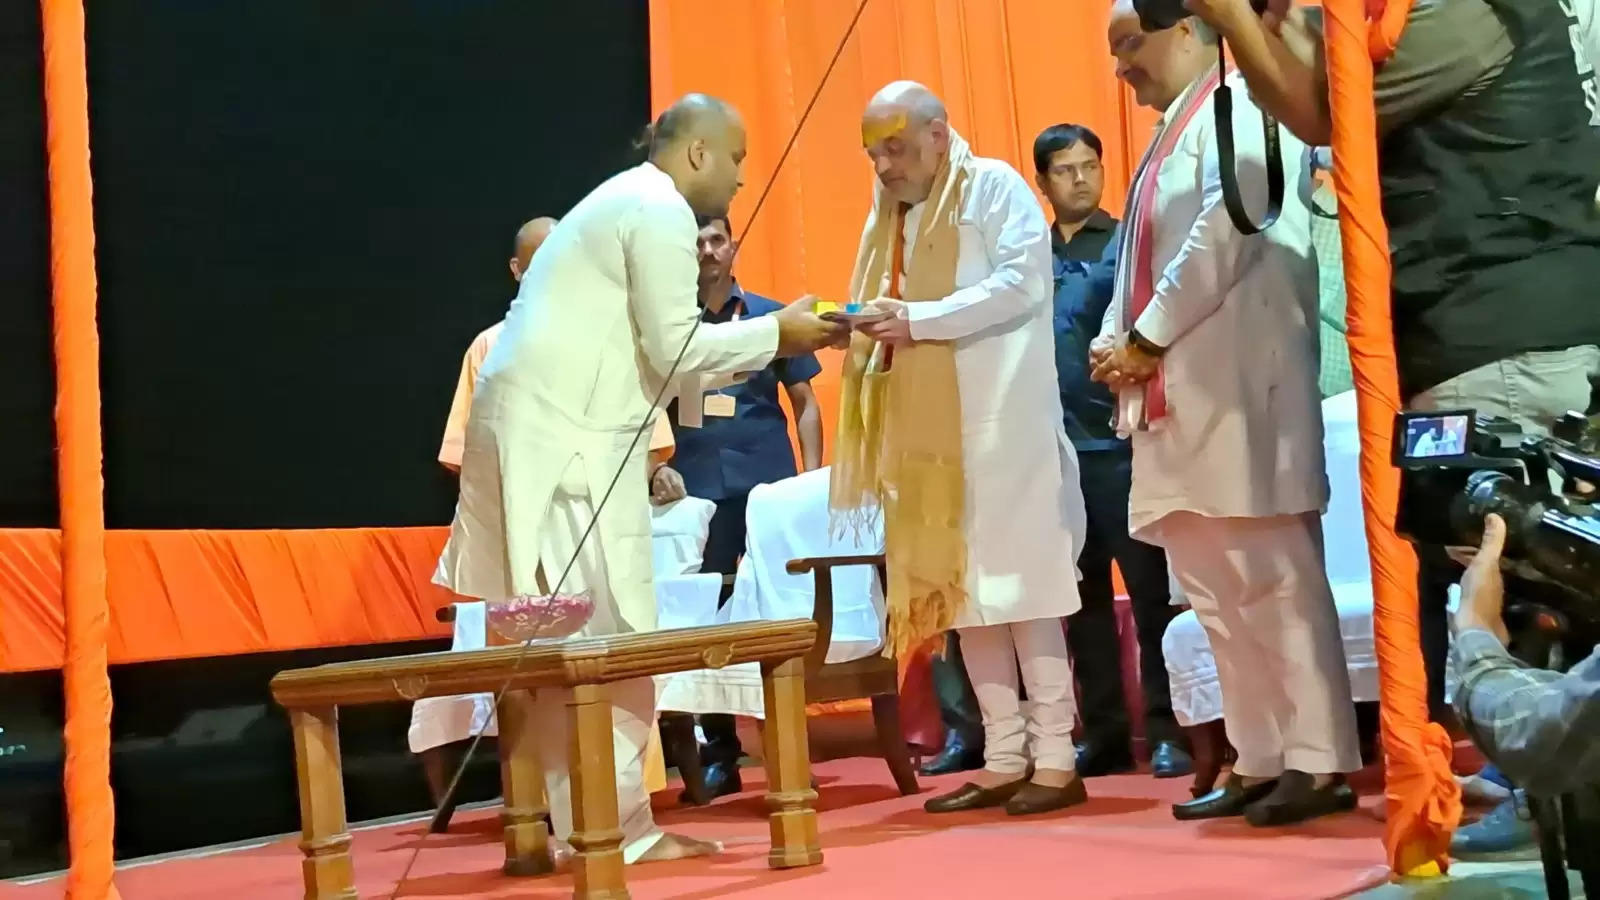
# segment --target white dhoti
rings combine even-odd
[[[481,731],[486,737],[498,736],[493,694],[486,693],[424,698],[413,703],[412,717],[408,732],[408,742],[411,752],[419,754],[441,746],[471,739]],[[479,650],[486,647],[486,605],[482,602],[456,603],[452,652]]]
[[[980,708],[985,731],[985,768],[995,773],[1022,775],[1031,759],[1037,769],[1074,771],[1076,754],[1072,738],[1075,704],[1068,650],[1061,619],[1050,618],[959,629],[962,656]],[[1019,670],[1028,698],[1025,710],[1018,693]]]
[[[624,863],[634,863],[663,836],[655,825],[644,780],[644,763],[651,733],[656,725],[656,691],[654,679],[648,677],[611,684],[615,765]],[[596,515],[583,462],[575,458],[569,465],[552,498],[544,527],[540,527],[539,561],[544,582],[551,590],[573,554],[578,542]],[[540,761],[543,766],[555,840],[566,842],[573,831],[566,704],[570,689],[537,691],[534,715],[538,724]],[[590,538],[583,545],[559,590],[564,593],[591,591],[597,612],[585,630],[590,636],[625,632],[622,622],[609,621],[616,606],[610,592],[602,541]]]
[[[1222,693],[1226,732],[1239,756],[1233,770],[1246,777],[1275,777],[1290,769],[1312,774],[1347,773],[1361,768],[1353,702],[1335,606],[1325,570],[1320,516],[1316,513],[1256,518],[1213,518],[1183,512],[1169,514],[1159,525],[1172,569],[1209,638]]]

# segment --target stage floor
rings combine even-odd
[[[1385,882],[1380,822],[1366,810],[1379,798],[1367,797],[1361,810],[1294,830],[1260,831],[1239,822],[1180,823],[1172,819],[1167,806],[1187,796],[1187,779],[1157,781],[1144,774],[1091,779],[1089,804],[1074,810],[1026,819],[1009,819],[997,811],[931,817],[920,810],[926,796],[961,783],[960,775],[924,780],[920,797],[898,797],[881,760],[850,757],[817,764],[824,863],[818,867],[777,873],[766,868],[767,835],[760,769],[746,769],[745,793],[699,809],[677,807],[675,787],[657,795],[658,819],[665,827],[725,842],[726,853],[711,859],[646,865],[629,869],[629,889],[636,900],[706,900],[727,896],[782,900],[900,897],[951,898],[1074,896],[1088,898],[1233,898],[1325,898],[1350,895]],[[358,830],[354,835],[355,868],[362,898],[389,898],[411,850],[421,838],[424,846],[402,896],[416,898],[528,898],[546,900],[571,897],[569,878],[511,879],[499,874],[503,853],[495,808],[459,813],[450,834],[423,837],[423,821]],[[260,846],[132,866],[119,872],[117,881],[124,900],[198,900],[295,897],[301,894],[299,851],[291,837]],[[0,890],[7,900],[41,900],[61,897],[60,880]]]

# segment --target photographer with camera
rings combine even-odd
[[[1467,567],[1460,584],[1460,604],[1454,620],[1455,638],[1450,660],[1458,681],[1453,704],[1474,742],[1510,779],[1534,796],[1555,797],[1587,786],[1600,785],[1600,649],[1564,673],[1528,667],[1507,652],[1509,640],[1503,615],[1504,593],[1501,563],[1507,528],[1500,516],[1491,514],[1485,520],[1482,544]]]
[[[1390,232],[1395,336],[1402,394],[1411,408],[1474,407],[1543,433],[1560,413],[1589,407],[1589,377],[1600,365],[1600,306],[1592,302],[1592,286],[1600,275],[1600,216],[1595,199],[1600,180],[1600,134],[1589,126],[1595,92],[1593,67],[1574,50],[1572,0],[1415,0],[1395,52],[1374,70],[1383,208]],[[1280,0],[1180,0],[1220,32],[1256,102],[1309,144],[1328,144],[1331,129],[1320,12]],[[1141,0],[1144,5],[1165,7],[1179,0]]]

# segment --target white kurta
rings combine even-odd
[[[1133,457],[1129,529],[1138,537],[1163,546],[1214,652],[1229,738],[1240,756],[1233,770],[1243,776],[1275,777],[1287,769],[1316,774],[1352,771],[1360,766],[1354,716],[1335,604],[1326,576],[1319,515],[1328,499],[1318,374],[1318,280],[1310,230],[1308,150],[1284,129],[1281,152],[1287,190],[1279,220],[1262,234],[1241,235],[1223,204],[1212,101],[1206,103],[1186,126],[1160,168],[1138,179],[1156,178],[1151,243],[1152,302],[1133,324],[1142,335],[1168,349],[1163,360],[1168,413],[1132,435]],[[1236,170],[1246,208],[1258,214],[1266,207],[1265,145],[1261,119],[1243,84],[1234,79]],[[1125,254],[1118,272],[1118,291],[1126,291],[1135,261]]]
[[[1162,362],[1169,414],[1132,436],[1133,464],[1129,531],[1148,542],[1161,543],[1158,522],[1175,511],[1212,517],[1259,517],[1321,511],[1327,503],[1318,371],[1318,279],[1310,232],[1308,150],[1286,129],[1279,128],[1287,189],[1279,221],[1260,235],[1244,236],[1233,225],[1223,203],[1212,108],[1209,103],[1192,118],[1158,171],[1151,259],[1155,296],[1134,326],[1150,341],[1169,348]],[[1248,210],[1258,217],[1266,207],[1265,147],[1261,117],[1241,80],[1231,76],[1239,186]],[[1114,303],[1101,333],[1116,334]],[[1124,260],[1118,279],[1132,263]]]
[[[483,364],[468,423],[458,508],[434,581],[462,595],[495,600],[535,592],[541,531],[551,520],[551,497],[571,461],[581,460],[596,504],[620,467],[622,486],[644,484],[648,434],[635,438],[670,367],[698,322],[695,216],[668,176],[647,162],[611,178],[578,203],[555,228],[530,263],[501,334]],[[629,489],[613,492],[590,539],[601,544],[614,608],[598,610],[585,634],[649,631],[656,627],[656,604],[652,586],[650,513],[645,491]],[[769,316],[699,327],[683,354],[678,373],[753,371],[768,365],[776,352],[778,323]]]
[[[1031,189],[1016,171],[1002,161],[977,157],[975,175],[961,213],[956,291],[944,299],[906,304],[913,340],[954,341],[962,423],[970,602],[954,624],[958,628],[1067,616],[1079,609],[1076,562],[1086,525],[1076,457],[1065,435],[1055,366],[1051,298],[1053,279],[1048,226]],[[905,217],[906,271],[912,271],[916,228],[925,207],[919,203]]]

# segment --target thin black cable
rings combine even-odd
[[[555,584],[549,589],[552,596],[559,593],[598,521],[599,516],[621,478],[629,468],[627,464],[652,419],[674,378],[704,317],[697,316],[653,400],[650,408],[628,445],[624,462],[613,475],[594,512]],[[861,0],[856,11],[776,164],[741,231],[730,260],[730,265],[740,250],[793,148],[862,16],[869,0]],[[436,822],[451,805],[464,773],[480,744],[488,725],[487,719],[475,732],[433,816]],[[536,638],[530,638],[523,642],[509,674],[495,694],[494,705],[497,710]],[[433,833],[430,829],[415,844],[389,900],[395,900],[405,885],[427,839]]]

